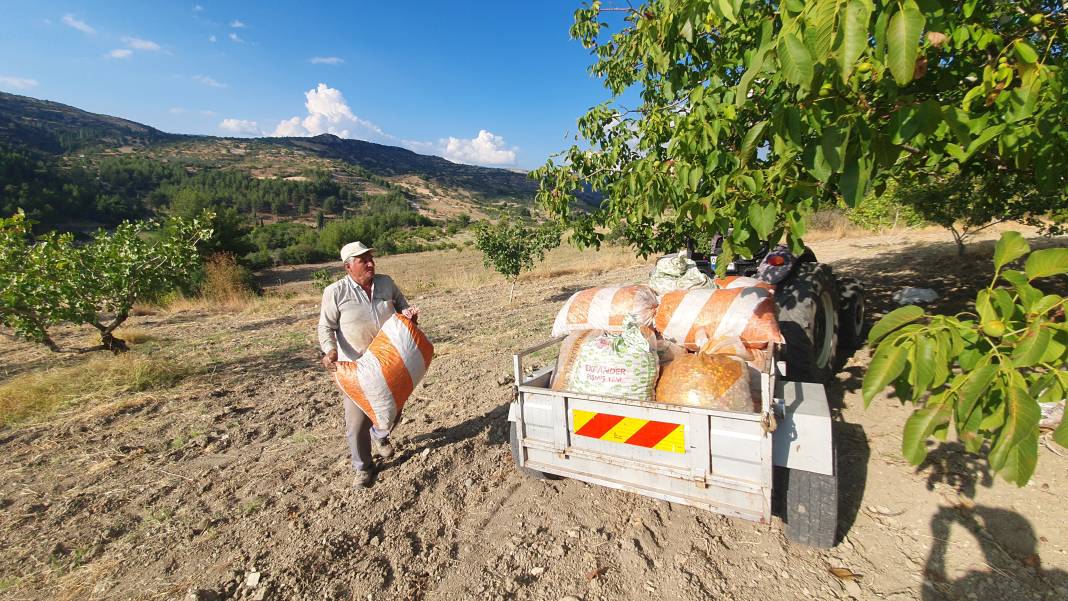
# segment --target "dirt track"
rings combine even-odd
[[[603,275],[570,275],[521,283],[515,302],[506,306],[499,285],[413,298],[422,309],[424,327],[438,348],[430,374],[411,399],[397,433],[398,456],[381,464],[381,475],[370,490],[351,491],[339,400],[314,353],[315,302],[305,302],[280,315],[185,313],[138,317],[135,325],[158,334],[165,344],[215,358],[211,369],[171,390],[132,397],[118,404],[69,410],[51,421],[0,432],[0,597],[15,599],[83,598],[148,599],[562,599],[826,599],[1068,599],[1068,510],[1062,500],[1068,477],[1068,458],[1041,446],[1037,476],[1023,490],[988,477],[985,463],[946,443],[917,471],[900,457],[900,430],[908,411],[882,396],[865,412],[858,391],[868,352],[860,350],[828,391],[837,408],[844,542],[829,552],[789,545],[778,522],[759,525],[568,480],[542,482],[522,478],[510,463],[506,416],[512,388],[497,381],[510,370],[510,352],[546,338],[554,311],[572,291],[591,285],[644,280],[648,270],[640,266]],[[988,262],[975,257],[959,262],[949,245],[909,246],[898,236],[816,242],[817,255],[868,284],[876,310],[886,310],[891,292],[906,285],[930,286],[942,293],[941,309],[958,310],[974,285],[987,279]],[[5,357],[40,363],[38,352],[6,343]],[[831,567],[845,567],[861,576],[845,581],[829,573]],[[391,262],[418,260],[417,256],[381,260],[378,270],[389,274]],[[911,241],[945,240],[942,234],[909,235]]]

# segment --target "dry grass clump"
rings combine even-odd
[[[806,240],[834,239],[857,235],[864,235],[868,233],[850,221],[844,211],[836,208],[819,211],[810,216],[808,222],[808,233],[804,236]]]
[[[220,253],[209,258],[204,265],[204,279],[201,285],[200,296],[204,299],[218,306],[231,307],[235,306],[242,307],[246,306],[256,295],[249,283],[250,275],[247,269],[241,266],[231,254],[225,253]]]
[[[114,331],[114,337],[121,339],[127,343],[132,345],[139,344],[155,339],[155,337],[144,329],[123,326]]]
[[[58,367],[18,375],[0,384],[0,427],[8,427],[29,419],[39,418],[70,406],[87,402],[107,400],[119,394],[145,391],[173,386],[192,372],[192,368],[185,364],[127,353],[120,355],[99,355],[77,365]]]

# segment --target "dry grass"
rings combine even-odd
[[[870,235],[870,233],[852,223],[841,209],[828,209],[812,214],[808,222],[808,231],[804,238],[811,241]]]
[[[179,363],[127,353],[122,355],[99,355],[77,365],[59,367],[18,375],[0,384],[0,428],[49,415],[64,408],[87,402],[107,400],[119,394],[157,389],[172,386],[191,373],[193,369],[186,363]]]
[[[442,251],[392,256],[376,259],[377,271],[390,275],[407,295],[423,294],[433,291],[445,291],[505,284],[505,278],[483,264],[481,253],[477,249],[465,248],[460,250]],[[616,247],[605,247],[600,250],[582,250],[566,245],[553,250],[530,272],[522,274],[519,281],[526,281],[575,274],[587,274],[594,275],[644,264],[651,264],[652,259],[646,260],[636,257],[631,249]]]
[[[154,340],[155,336],[144,330],[139,328],[122,326],[113,333],[115,337],[120,339],[131,345],[140,344],[149,341]]]

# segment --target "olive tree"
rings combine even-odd
[[[117,352],[127,350],[127,344],[113,333],[128,317],[133,304],[139,300],[156,297],[189,278],[200,261],[197,245],[211,236],[212,231],[199,220],[175,219],[163,234],[153,222],[124,222],[111,232],[100,229],[87,244],[77,244],[72,234],[52,232],[34,241],[30,233],[30,223],[21,211],[10,218],[0,218],[0,322],[21,337],[40,342],[56,353],[62,350],[48,332],[50,328],[61,323],[90,324],[100,333],[101,345],[80,351],[104,349]]]
[[[593,53],[592,74],[602,79],[611,95],[580,118],[576,143],[533,173],[539,181],[538,201],[570,227],[577,243],[598,244],[607,235],[623,235],[641,254],[660,250],[659,232],[725,232],[721,270],[736,253],[748,257],[765,241],[785,240],[800,253],[808,214],[841,201],[852,208],[869,192],[880,196],[890,180],[904,185],[987,180],[994,188],[975,187],[986,203],[1026,203],[1025,215],[1068,205],[1068,102],[1064,101],[1068,72],[1064,68],[1068,13],[1059,1],[1013,2],[1004,0],[653,0],[639,5],[609,7],[596,0],[576,11],[571,34]],[[986,419],[975,429],[969,421],[962,430],[992,446],[991,466],[1019,484],[1030,478],[1036,441],[1035,401],[1063,371],[1068,352],[1060,345],[1035,362],[1034,340],[1059,340],[1059,297],[1035,292],[1034,278],[1059,275],[1049,267],[1009,274],[1010,289],[993,284],[977,298],[979,319],[908,315],[905,323],[875,326],[885,336],[908,327],[908,332],[881,343],[865,381],[866,400],[892,381],[925,418],[922,429],[911,419],[912,442],[943,433],[952,419]],[[981,364],[959,354],[976,352],[994,365],[1009,394],[981,391],[982,414],[960,410],[972,397],[946,393],[927,379],[931,348],[946,366],[934,375],[940,386]],[[578,211],[575,193],[588,187],[604,196],[598,210]],[[998,320],[1013,326],[1001,337],[981,340],[968,333]],[[1011,374],[1017,360],[1037,375],[1022,382]],[[1038,250],[1027,261],[1060,264]],[[914,446],[903,449],[910,460],[922,458]],[[956,335],[939,332],[957,318]],[[1019,244],[1011,243],[1013,251],[1001,256],[1021,257]],[[636,92],[636,105],[623,102]]]

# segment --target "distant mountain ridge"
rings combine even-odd
[[[112,116],[93,113],[60,103],[0,92],[0,141],[17,148],[23,148],[54,155],[100,148],[132,147],[133,151],[181,142],[210,144],[223,140],[235,140],[254,146],[282,147],[305,152],[321,158],[336,159],[360,166],[381,176],[415,175],[443,185],[464,188],[489,197],[508,196],[532,202],[537,185],[522,172],[512,169],[502,169],[454,163],[438,156],[424,155],[402,148],[353,139],[343,139],[331,134],[322,134],[314,137],[258,138],[229,138],[168,133],[140,123]]]

